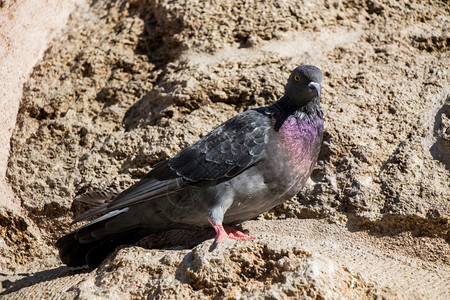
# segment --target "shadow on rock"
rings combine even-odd
[[[443,163],[446,169],[450,171],[450,96],[447,96],[446,103],[442,107],[437,113],[435,117],[434,130],[434,134],[437,139],[436,141],[430,149],[431,154],[433,158]]]
[[[211,228],[207,228],[203,229],[196,230],[184,229],[175,229],[162,233],[148,235],[148,236],[140,240],[136,245],[148,249],[191,249],[197,246],[205,241],[214,237],[214,230]]]
[[[130,4],[132,10],[136,9],[137,13],[144,22],[144,31],[139,37],[139,41],[135,53],[147,55],[151,61],[163,63],[176,59],[186,47],[182,42],[180,34],[186,27],[183,20],[183,14],[174,7],[153,1],[139,1]]]
[[[122,121],[127,131],[129,131],[139,127],[143,127],[147,125],[154,125],[157,121],[163,117],[169,117],[169,118],[173,116],[173,112],[170,108],[174,102],[172,98],[169,94],[162,92],[157,88],[155,88],[130,107],[125,114],[123,121]]]
[[[82,274],[91,272],[93,268],[84,267],[78,268],[74,268],[63,266],[57,268],[38,272],[36,273],[28,273],[22,274],[24,277],[15,281],[5,280],[1,282],[3,289],[6,289],[0,295],[1,296],[7,295],[18,291],[25,288],[39,284],[43,282],[55,280],[55,279],[70,276],[77,274]]]
[[[446,242],[450,244],[450,234],[448,230],[448,220],[439,215],[439,211],[432,211],[428,212],[427,219],[414,216],[392,215],[384,215],[381,219],[372,221],[362,217],[352,216],[348,215],[348,221],[345,227],[351,232],[367,231],[370,235],[378,237],[387,236],[394,236],[406,232],[410,232],[414,236],[440,237],[446,240]]]

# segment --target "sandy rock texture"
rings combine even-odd
[[[28,80],[35,64],[41,59],[53,38],[61,34],[61,29],[66,25],[69,15],[74,9],[76,4],[83,1],[72,0],[63,2],[55,1],[24,1],[0,1],[0,136],[0,271],[8,269],[8,265],[18,263],[25,256],[29,256],[30,246],[38,240],[41,243],[39,230],[28,217],[28,213],[21,208],[21,201],[13,192],[6,177],[6,173],[10,151],[10,141],[16,122],[17,113],[24,93],[24,85]]]
[[[25,84],[13,136],[6,175],[15,195],[20,201],[19,223],[12,215],[3,215],[0,224],[4,244],[0,294],[7,298],[35,296],[69,298],[224,298],[415,298],[450,299],[450,237],[449,233],[450,183],[450,99],[449,68],[450,10],[447,4],[437,1],[263,1],[141,1],[97,1],[79,6],[71,15],[66,29],[53,41]],[[162,161],[199,139],[220,123],[246,109],[271,104],[282,95],[284,85],[291,70],[299,64],[314,64],[324,71],[322,106],[326,120],[324,141],[318,164],[305,188],[297,197],[245,224],[259,239],[248,242],[227,241],[218,251],[209,252],[211,232],[177,233],[150,237],[134,246],[117,250],[97,269],[71,269],[60,265],[53,244],[58,237],[69,231],[71,218],[87,208],[71,200],[85,191],[111,187],[126,188]]]
[[[258,240],[245,242],[226,240],[223,245],[214,252],[210,251],[211,240],[199,244],[192,249],[186,249],[185,233],[171,233],[165,237],[167,244],[174,243],[183,247],[167,247],[163,250],[132,246],[123,247],[110,256],[95,270],[84,268],[73,269],[65,267],[52,268],[32,273],[10,275],[3,283],[5,289],[2,299],[28,298],[31,294],[36,298],[81,299],[178,299],[182,298],[205,299],[217,298],[232,299],[289,299],[377,299],[445,299],[449,297],[448,282],[449,263],[442,261],[442,254],[448,246],[444,241],[437,241],[427,237],[414,238],[408,233],[392,236],[373,235],[366,232],[352,232],[341,226],[312,219],[290,219],[286,220],[248,221],[245,226],[253,232],[258,232]],[[205,234],[197,232],[186,236],[194,238]],[[433,253],[439,257],[431,258]],[[144,240],[140,245],[145,246]]]

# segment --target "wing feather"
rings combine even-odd
[[[272,120],[266,109],[257,109],[247,111],[236,116],[215,129],[202,139],[180,152],[168,161],[169,167],[185,180],[191,182],[196,182],[204,180],[214,180],[234,176],[247,168],[260,159],[268,140],[267,132],[272,126]]]

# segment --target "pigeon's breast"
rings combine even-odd
[[[302,186],[310,175],[315,164],[319,153],[322,140],[323,130],[323,119],[316,117],[302,114],[300,115],[293,115],[287,118],[279,130],[278,136],[279,138],[279,144],[286,156],[286,168],[290,168],[296,175],[295,177],[299,176]]]
[[[238,223],[252,218],[291,198],[298,193],[310,175],[317,160],[322,138],[323,126],[322,119],[315,120],[311,118],[306,119],[296,116],[286,118],[279,130],[269,132],[269,138],[272,142],[268,144],[260,164],[255,165],[251,170],[239,175],[231,180],[231,184],[236,192],[235,198],[232,205],[226,213],[224,222],[230,224]]]

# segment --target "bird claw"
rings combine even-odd
[[[232,227],[228,226],[224,226],[225,231],[227,232],[228,238],[233,239],[242,240],[246,240],[255,239],[255,236],[249,236],[248,233],[249,233],[248,230],[243,230],[242,232]]]
[[[248,230],[239,231],[234,228],[230,226],[224,226],[221,224],[215,224],[211,219],[210,222],[212,226],[216,232],[216,236],[214,242],[214,247],[215,247],[220,243],[222,242],[224,238],[228,238],[238,240],[246,240],[255,239],[255,236],[249,236],[248,234]]]

